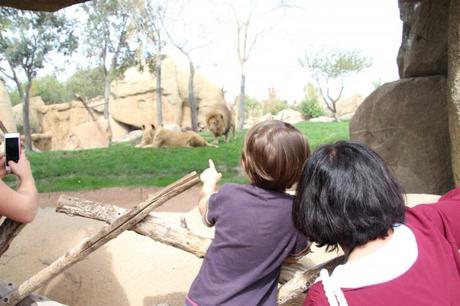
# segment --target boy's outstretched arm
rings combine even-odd
[[[201,191],[199,197],[198,209],[203,218],[205,219],[207,211],[208,201],[212,194],[216,192],[216,186],[219,180],[221,179],[222,175],[221,173],[218,173],[212,160],[209,160],[209,167],[201,173],[200,178],[203,183],[203,186]]]

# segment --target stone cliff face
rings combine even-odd
[[[37,134],[35,139],[41,139],[39,135],[44,135],[51,143],[40,148],[50,148],[54,150],[67,149],[81,149],[108,146],[107,131],[103,126],[108,124],[99,122],[102,115],[103,98],[98,98],[88,102],[93,115],[90,115],[81,101],[76,101],[51,105],[45,105],[39,96],[30,99],[30,117],[32,133]],[[134,129],[140,129],[143,124],[156,124],[156,84],[155,77],[147,70],[141,71],[136,67],[132,67],[125,72],[124,79],[113,81],[109,108],[111,129],[114,142],[122,138]],[[163,64],[162,92],[163,96],[162,100],[163,124],[176,124],[182,127],[190,127],[190,109],[187,101],[188,97],[188,73],[178,69],[172,60],[166,59]],[[225,102],[222,90],[204,77],[198,74],[195,77],[195,92],[198,104],[198,120],[204,127],[206,113],[213,105]],[[14,106],[14,111],[5,111],[5,114],[13,114],[18,125],[22,127],[22,104]],[[93,138],[96,132],[99,140],[88,141],[88,139]]]
[[[351,121],[350,128],[351,138],[365,143],[377,151],[387,162],[406,191],[416,193],[443,193],[454,185],[453,174],[460,175],[460,168],[452,170],[451,147],[456,145],[450,141],[458,136],[449,132],[448,117],[450,105],[447,77],[448,65],[448,40],[449,0],[423,0],[417,1],[399,0],[400,15],[403,22],[402,42],[397,58],[399,72],[401,80],[385,84],[366,98]]]
[[[16,122],[13,114],[13,110],[10,98],[8,94],[8,92],[4,84],[0,80],[0,122],[1,120],[9,132],[15,132],[17,131],[16,126]]]

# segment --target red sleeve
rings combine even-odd
[[[317,282],[312,285],[308,291],[303,306],[329,306],[329,304],[326,298],[322,284],[322,282]]]
[[[433,227],[440,231],[440,232],[456,249],[460,249],[460,187],[452,190],[441,197],[436,203],[425,205],[418,205],[408,211],[413,213],[415,217],[419,216],[428,220]]]

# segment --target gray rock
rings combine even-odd
[[[446,78],[442,76],[404,79],[383,85],[372,93],[360,106],[351,121],[350,126],[351,139],[359,141],[368,145],[379,153],[388,164],[406,192],[441,194],[453,187],[453,182],[450,157],[450,144],[447,113]]]
[[[335,121],[335,119],[331,117],[321,116],[322,117],[313,118],[308,121],[312,122],[331,122]]]
[[[421,0],[415,1],[399,0],[400,16],[403,23],[403,31],[402,40],[397,59],[399,70],[399,74],[401,78],[442,74],[447,74],[447,41],[449,9],[450,0]]]

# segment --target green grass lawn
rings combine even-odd
[[[193,148],[163,148],[155,149],[151,148],[139,149],[127,144],[116,144],[109,148],[75,151],[31,152],[30,157],[33,172],[39,192],[64,191],[73,191],[85,189],[96,189],[105,187],[126,186],[164,186],[192,171],[202,171],[208,166],[207,159],[213,159],[218,169],[223,175],[223,182],[244,182],[245,178],[240,174],[238,169],[243,140],[246,131],[238,132],[236,141],[231,141],[227,144],[221,142],[218,148],[207,147]],[[296,125],[307,137],[313,150],[320,144],[328,143],[341,139],[348,139],[348,122],[317,123],[303,122]],[[203,133],[204,137],[208,139],[213,138],[207,133]],[[9,183],[14,184],[13,180],[8,178]]]

